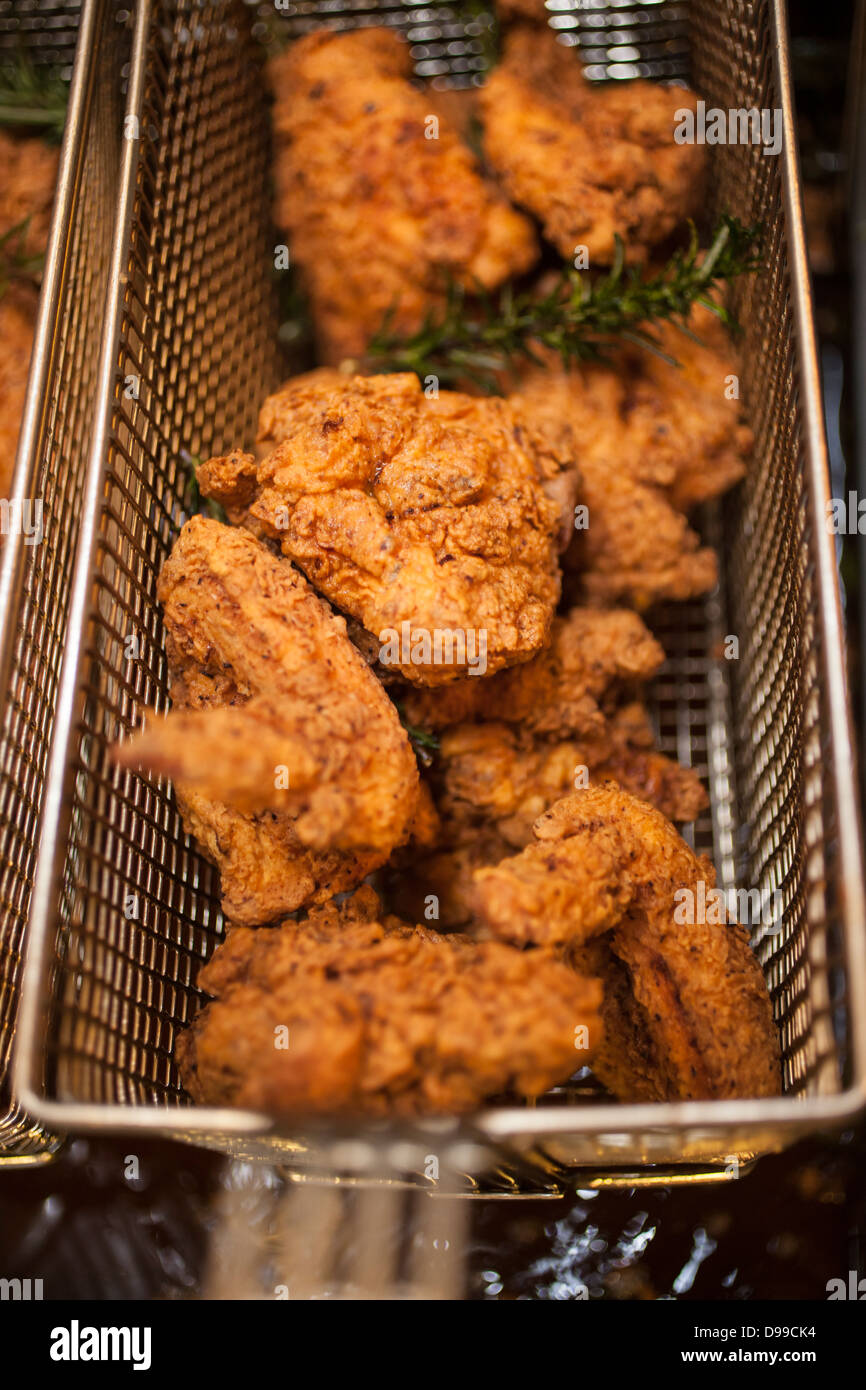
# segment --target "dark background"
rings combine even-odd
[[[584,1285],[591,1296],[612,1299],[825,1300],[827,1280],[865,1272],[861,1239],[866,1226],[866,1128],[805,1142],[783,1155],[762,1159],[752,1172],[722,1186],[577,1192],[555,1201],[481,1201],[473,1203],[468,1296],[477,1299],[572,1299]],[[122,1139],[71,1140],[56,1162],[35,1169],[4,1172],[0,1181],[0,1253],[3,1276],[43,1278],[45,1298],[183,1298],[197,1295],[223,1158],[185,1146]],[[824,382],[834,496],[857,486],[857,276],[851,239],[852,215],[849,182],[856,114],[855,92],[863,95],[866,78],[855,40],[854,3],[791,0],[790,10],[807,218]],[[863,710],[857,539],[846,541],[841,561],[848,624],[854,709]],[[140,1158],[140,1178],[132,1183],[124,1177],[124,1158],[132,1149]]]

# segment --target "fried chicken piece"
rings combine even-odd
[[[626,1101],[662,1101],[676,1098],[664,1081],[663,1061],[659,1059],[641,1009],[635,998],[628,969],[615,953],[611,944],[612,933],[604,933],[587,941],[569,952],[569,961],[581,974],[588,973],[601,980],[603,988],[602,1013],[603,1026],[601,1039],[592,1056],[592,1071],[614,1097]]]
[[[641,451],[627,449],[620,457],[620,416],[629,390],[610,369],[592,369],[581,375],[553,369],[528,373],[508,399],[528,424],[527,446],[538,456],[547,447],[562,459],[573,457],[579,461],[580,483],[579,500],[586,512],[575,519],[573,538],[563,558],[563,567],[575,577],[568,590],[577,602],[608,605],[626,602],[642,610],[661,600],[685,600],[711,591],[718,579],[718,561],[712,549],[700,546],[700,538],[669,498],[699,491],[695,473],[682,472],[681,484],[670,461],[647,444]]]
[[[394,856],[388,878],[389,899],[399,912],[415,917],[434,914],[432,918],[448,929],[465,926],[473,917],[473,877],[476,869],[495,864],[532,842],[532,825],[540,814],[586,778],[593,784],[611,779],[658,807],[673,820],[692,821],[709,804],[704,787],[693,770],[679,765],[654,749],[652,733],[643,707],[633,703],[612,713],[593,741],[543,741],[497,723],[458,726],[444,733],[433,771],[436,810],[441,823],[431,850],[424,854],[413,847]]]
[[[780,1089],[779,1048],[766,985],[743,928],[730,922],[682,924],[674,916],[684,889],[696,900],[716,883],[712,864],[690,849],[660,812],[611,785],[595,787],[560,800],[535,823],[536,842],[510,861],[475,872],[476,900],[481,921],[494,936],[514,942],[578,947],[604,929],[610,932],[610,948],[627,969],[643,1032],[649,1037],[658,1085],[669,1099],[776,1095]],[[629,1063],[633,1071],[646,1064],[646,1053]],[[621,1037],[627,1040],[631,1026],[626,1019]]]
[[[697,96],[686,88],[669,88],[639,80],[599,86],[586,81],[577,54],[558,44],[552,32],[543,27],[519,26],[506,34],[503,59],[480,92],[486,159],[501,178],[509,197],[540,219],[545,235],[569,261],[579,246],[587,247],[591,264],[610,264],[615,258],[616,235],[623,239],[628,260],[640,261],[700,207],[706,150],[699,146],[674,143],[675,112],[696,107]]]
[[[361,355],[389,314],[389,330],[407,334],[419,328],[428,313],[445,307],[448,276],[470,288],[479,283],[489,290],[532,266],[539,252],[533,228],[481,174],[477,164],[433,99],[410,84],[411,64],[408,46],[388,29],[368,29],[350,33],[312,33],[292,43],[270,63],[275,153],[275,222],[289,233],[293,258],[302,270],[316,329],[320,358],[332,364]]]
[[[437,401],[427,401],[415,376],[344,377],[328,372],[291,383],[263,407],[261,431],[279,442],[256,469],[256,495],[249,501],[252,457],[236,454],[206,462],[198,471],[199,488],[282,548],[326,597],[358,620],[383,643],[380,658],[415,684],[443,684],[473,671],[488,674],[528,659],[546,643],[561,585],[556,554],[557,506],[545,496],[536,461],[519,440],[519,419],[507,402],[443,393]]]
[[[687,327],[696,340],[684,337],[674,324],[660,324],[655,333],[661,350],[680,364],[674,367],[657,354],[644,352],[631,368],[632,396],[628,416],[628,458],[652,451],[666,460],[674,475],[665,492],[673,507],[684,511],[724,494],[744,477],[755,438],[742,419],[738,396],[729,396],[729,381],[741,370],[723,322],[709,309],[697,304],[691,311]]]
[[[495,824],[483,823],[461,827],[462,835],[456,835],[459,842],[450,847],[434,847],[424,854],[410,848],[395,853],[385,871],[384,890],[388,903],[400,916],[425,921],[430,925],[450,931],[467,928],[473,919],[475,898],[474,875],[476,869],[498,863],[514,853],[514,849]]]
[[[294,569],[245,532],[196,516],[184,527],[159,579],[158,595],[163,607],[174,711],[115,752],[126,767],[143,763],[178,780],[178,796],[188,827],[221,869],[225,910],[233,920],[248,923],[273,919],[275,902],[281,912],[354,885],[408,836],[418,801],[417,763],[393,705],[347,637],[343,620],[333,615]]]
[[[725,493],[744,476],[754,437],[741,418],[739,400],[729,398],[729,381],[740,369],[725,327],[711,310],[696,304],[688,319],[689,338],[673,324],[653,324],[660,349],[680,365],[674,365],[655,353],[635,347],[620,348],[607,364],[590,364],[565,372],[554,354],[544,354],[545,366],[529,368],[516,380],[511,398],[533,424],[532,448],[541,447],[537,435],[548,436],[561,454],[573,453],[595,478],[628,476],[636,482],[660,488],[673,508],[682,512]]]
[[[558,439],[533,430],[529,414],[496,398],[480,398],[446,390],[430,397],[425,392],[421,413],[476,431],[488,431],[493,437],[507,434],[532,457],[536,479],[559,511],[559,543],[562,550],[570,543],[573,527],[573,511],[580,487],[580,475],[571,438],[563,439],[564,449],[559,448]],[[352,375],[332,368],[321,367],[291,378],[279,391],[266,399],[260,411],[256,447],[259,459],[266,458],[272,447],[293,436],[302,422],[313,427],[320,425],[320,402],[326,392],[346,392],[352,380]],[[224,472],[215,474],[214,482],[225,496],[226,505],[234,508],[230,518],[241,520],[249,506],[250,472],[249,455],[235,455],[224,461]],[[375,392],[375,382],[384,382],[383,376],[366,377]],[[404,379],[394,374],[387,379],[396,385]],[[414,386],[410,394],[418,397]]]
[[[47,243],[58,168],[58,151],[37,138],[20,138],[0,129],[0,167],[4,171],[0,185],[0,239],[18,227],[23,229],[23,237],[14,239],[15,247],[28,257],[37,256],[44,251]]]
[[[399,696],[410,726],[436,730],[463,723],[495,720],[519,726],[524,732],[549,737],[600,735],[607,719],[601,706],[620,691],[625,683],[646,681],[656,673],[664,659],[664,652],[638,615],[629,609],[575,608],[563,617],[554,618],[549,645],[531,661],[482,681],[471,677],[440,690],[408,689]]]
[[[226,919],[245,929],[276,921],[306,904],[326,901],[336,894],[352,889],[382,864],[382,853],[360,853],[337,849],[322,851],[310,849],[301,842],[289,815],[268,811],[256,816],[245,814],[185,787],[174,787],[186,831],[197,841],[206,857],[220,869],[221,908]]]
[[[682,767],[654,749],[648,724],[635,725],[635,706],[613,715],[595,740],[547,741],[528,737],[501,723],[456,726],[444,733],[436,763],[438,782],[437,808],[446,825],[494,822],[508,842],[516,846],[530,843],[533,822],[545,810],[588,778],[593,783],[615,778],[626,790],[656,804],[673,820],[691,820],[708,805],[705,791],[692,769]]]
[[[28,287],[15,285],[10,287],[0,297],[0,498],[9,497],[13,477],[20,426],[25,402],[35,322],[37,300],[35,291]]]
[[[663,600],[688,600],[711,592],[718,582],[718,559],[712,548],[701,546],[699,536],[689,525],[685,515],[675,510],[658,488],[647,486],[624,475],[612,475],[609,469],[588,459],[582,466],[582,501],[587,507],[588,525],[577,532],[562,562],[575,581],[567,591],[578,601],[602,604],[627,602],[642,611]]]
[[[490,1097],[506,1091],[534,1097],[570,1075],[576,1065],[575,1030],[588,1027],[591,1046],[597,1044],[601,988],[540,951],[520,952],[496,942],[480,943],[386,920],[370,920],[371,904],[367,898],[356,909],[331,907],[268,931],[232,930],[199,977],[200,986],[215,997],[177,1040],[175,1054],[186,1090],[200,1103],[238,1105],[285,1116],[330,1112],[405,1116],[472,1111]],[[287,1047],[274,1044],[280,1028],[288,1029]]]

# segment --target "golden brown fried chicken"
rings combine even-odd
[[[687,600],[711,592],[718,581],[718,559],[712,548],[703,546],[684,514],[675,510],[660,489],[633,480],[629,475],[618,474],[590,459],[582,467],[582,501],[587,509],[587,525],[576,532],[562,563],[574,578],[567,590],[578,601],[603,604],[628,602],[642,611],[662,600]]]
[[[668,498],[677,485],[672,465],[652,448],[621,454],[618,411],[628,389],[609,369],[591,369],[584,376],[557,371],[530,373],[521,383],[521,389],[509,398],[523,418],[531,422],[528,445],[536,455],[546,446],[565,460],[571,455],[579,460],[581,516],[562,564],[575,575],[573,594],[578,601],[608,605],[626,601],[643,610],[660,600],[682,600],[708,593],[717,583],[718,565],[714,551],[700,545],[700,538]]]
[[[575,1051],[576,1030],[588,1028],[590,1047],[597,1045],[600,987],[539,951],[521,952],[499,943],[476,943],[457,936],[445,937],[389,919],[371,920],[372,905],[366,897],[358,907],[330,907],[268,931],[233,930],[201,974],[198,984],[215,998],[177,1040],[176,1056],[185,1088],[201,1103],[240,1105],[286,1116],[322,1112],[406,1115],[465,1112],[500,1092],[534,1097],[569,1075],[588,1053]]]
[[[674,143],[675,112],[696,107],[696,96],[685,88],[669,88],[643,81],[618,82],[599,87],[586,81],[577,54],[559,45],[550,29],[522,25],[506,34],[503,62],[493,71],[480,96],[486,159],[499,175],[510,198],[540,219],[545,235],[569,261],[578,247],[586,246],[591,264],[610,264],[614,258],[616,235],[624,240],[627,258],[639,262],[699,208],[706,151],[701,146]]]
[[[12,480],[21,421],[25,401],[36,314],[36,291],[24,286],[11,286],[0,297],[0,498],[9,496]]]
[[[724,493],[744,476],[753,441],[751,432],[742,421],[735,380],[739,369],[726,329],[714,312],[698,304],[688,319],[689,338],[674,325],[652,325],[660,349],[680,365],[674,365],[655,353],[631,346],[619,350],[608,364],[588,364],[565,373],[553,354],[545,354],[546,366],[530,368],[518,377],[511,399],[533,424],[532,448],[542,447],[538,436],[550,438],[560,454],[574,453],[595,478],[619,479],[624,474],[636,482],[661,488],[673,508],[683,511]]]
[[[603,982],[602,1014],[603,1026],[601,1039],[592,1056],[592,1071],[612,1095],[624,1101],[663,1101],[677,1098],[665,1080],[663,1058],[659,1058],[641,1009],[635,998],[628,969],[612,949],[612,933],[608,932],[591,938],[569,952],[569,960],[580,973],[589,973]]]
[[[116,752],[126,766],[142,763],[178,779],[178,797],[189,830],[220,867],[225,914],[235,921],[253,925],[355,885],[408,836],[418,801],[418,767],[394,707],[346,636],[344,621],[330,612],[298,572],[249,534],[197,516],[185,526],[160,576],[158,595],[163,606],[174,712]]]
[[[428,312],[445,306],[448,276],[464,285],[491,288],[528,269],[537,257],[537,242],[530,224],[482,177],[475,160],[429,97],[411,85],[410,49],[389,29],[369,29],[351,33],[312,33],[292,43],[270,64],[270,80],[275,99],[273,117],[276,192],[275,222],[289,233],[292,257],[301,268],[311,304],[322,359],[333,364],[361,354],[389,314],[390,329],[405,333],[419,328]]]
[[[672,820],[691,821],[707,804],[706,794],[696,774],[654,750],[648,723],[638,724],[634,705],[614,713],[596,739],[549,741],[528,737],[501,723],[456,726],[443,733],[435,770],[438,787],[437,808],[446,826],[493,821],[511,845],[529,844],[534,820],[553,804],[576,787],[615,778],[627,791],[654,803]]]
[[[24,236],[15,238],[15,249],[30,257],[37,256],[44,251],[47,243],[57,175],[58,151],[37,138],[20,138],[0,129],[0,168],[2,172],[0,183],[0,238],[20,227]]]
[[[417,917],[429,914],[445,928],[464,926],[473,917],[473,873],[479,867],[495,864],[531,842],[533,824],[541,813],[578,786],[614,779],[627,790],[658,807],[673,820],[692,821],[707,805],[706,791],[693,770],[682,766],[655,750],[644,707],[633,703],[613,712],[593,739],[545,741],[496,723],[455,726],[444,733],[431,775],[439,824],[431,849],[424,853],[413,847],[395,855],[388,883],[389,898],[399,912]]]
[[[228,506],[230,517],[258,530],[300,566],[317,589],[381,640],[381,659],[414,683],[436,685],[470,674],[475,678],[527,660],[546,643],[561,582],[556,556],[557,506],[545,496],[536,460],[521,442],[519,418],[506,402],[447,393],[427,401],[415,376],[351,377],[313,374],[287,386],[262,409],[262,432],[277,444],[262,462],[238,453],[206,462],[197,472],[201,491]]]
[[[577,961],[584,966],[583,944],[601,931],[609,930],[611,949],[628,971],[635,1006],[623,1014],[622,1045],[635,1030],[649,1038],[658,1089],[671,1099],[776,1095],[780,1086],[778,1042],[764,979],[743,927],[723,922],[680,923],[674,916],[683,890],[697,902],[716,882],[711,863],[691,850],[660,812],[611,785],[592,788],[559,801],[535,823],[536,842],[510,861],[476,871],[476,901],[480,919],[494,936],[517,943],[562,944],[578,949]],[[631,1059],[629,1070],[640,1072],[649,1056],[643,1045],[640,1057]]]
[[[553,622],[549,645],[529,662],[480,682],[470,677],[440,690],[408,689],[399,695],[409,726],[437,730],[461,723],[495,721],[516,725],[526,733],[549,737],[600,735],[607,719],[603,710],[627,683],[649,680],[665,660],[663,650],[637,614],[629,609],[576,608]]]

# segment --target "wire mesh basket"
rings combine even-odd
[[[28,394],[21,428],[12,497],[42,502],[44,537],[40,545],[31,545],[12,527],[0,551],[0,689],[4,694],[0,727],[0,1163],[35,1161],[55,1148],[58,1140],[11,1097],[8,1076],[23,964],[24,936],[34,876],[40,819],[46,796],[46,773],[63,650],[67,634],[73,565],[80,518],[98,362],[97,349],[108,282],[108,250],[116,202],[121,136],[118,47],[123,31],[106,3],[92,4],[82,16],[80,4],[28,3],[0,3],[0,69],[21,65],[71,79],[67,129],[61,154],[52,227],[46,256]]]
[[[219,0],[140,0],[136,7],[123,154],[95,414],[44,814],[44,848],[35,885],[15,1075],[18,1092],[35,1115],[54,1127],[154,1129],[238,1152],[285,1160],[309,1146],[303,1134],[248,1112],[193,1107],[182,1091],[172,1054],[175,1037],[202,1005],[195,979],[222,934],[215,872],[185,835],[170,789],[116,769],[108,745],[169,699],[155,579],[192,501],[182,453],[206,455],[253,436],[259,402],[278,380],[267,125],[259,63],[275,15]],[[782,895],[782,929],[757,931],[755,945],[769,985],[783,1046],[784,1095],[778,1099],[625,1105],[597,1092],[580,1076],[531,1105],[493,1106],[473,1118],[478,1133],[544,1160],[547,1171],[592,1168],[630,1179],[647,1164],[659,1175],[727,1172],[809,1130],[842,1123],[862,1107],[866,1082],[864,903],[835,560],[823,522],[827,483],[782,0],[704,0],[665,4],[550,5],[557,26],[583,51],[593,76],[688,76],[710,105],[781,109],[786,137],[781,155],[768,158],[758,146],[720,147],[715,153],[714,202],[747,222],[763,222],[765,269],[737,286],[735,308],[745,328],[742,391],[757,441],[752,475],[725,504],[706,515],[707,534],[722,552],[722,580],[713,596],[657,614],[656,629],[669,655],[651,700],[662,751],[694,766],[711,789],[711,809],[692,829],[695,846],[713,855],[723,887],[741,884]],[[386,22],[408,37],[419,76],[441,84],[480,81],[486,48],[479,9],[304,0],[277,17],[292,30]],[[729,633],[740,637],[739,660],[719,659],[718,644]],[[40,634],[29,639],[33,660],[43,660]]]

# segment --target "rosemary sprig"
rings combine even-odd
[[[758,268],[759,226],[748,228],[727,214],[720,219],[707,249],[702,253],[696,228],[691,224],[688,246],[674,253],[662,270],[644,279],[639,268],[626,266],[623,243],[618,239],[614,265],[600,278],[563,266],[551,290],[540,298],[531,290],[517,293],[509,283],[493,295],[480,288],[472,291],[451,282],[442,314],[429,313],[418,332],[403,338],[391,331],[391,314],[369,346],[366,365],[374,372],[414,371],[421,379],[432,375],[447,386],[468,378],[486,392],[500,391],[499,374],[520,360],[540,363],[538,348],[553,350],[567,368],[580,361],[603,360],[613,348],[626,340],[667,357],[652,331],[652,323],[672,322],[687,332],[686,320],[693,305],[701,303],[732,327],[737,327],[729,312],[710,295],[712,290],[722,283]]]
[[[21,53],[14,63],[0,66],[0,127],[30,129],[50,140],[60,140],[65,123],[69,88],[68,82],[56,69],[37,67],[25,53]]]
[[[0,238],[0,298],[1,300],[13,282],[25,280],[38,280],[43,269],[44,257],[42,253],[27,253],[26,244],[29,229],[30,217],[27,217],[7,230]]]

